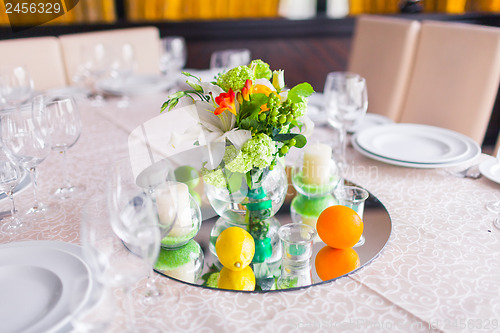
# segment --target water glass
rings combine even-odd
[[[347,165],[346,155],[347,135],[347,129],[357,125],[362,119],[366,113],[368,106],[366,80],[357,74],[346,72],[332,72],[327,75],[324,88],[324,106],[326,111],[329,124],[338,130],[339,136],[338,158],[342,173],[342,180],[345,177]]]
[[[223,50],[212,53],[210,61],[210,69],[219,71],[226,70],[239,66],[248,65],[251,59],[251,54],[250,50],[246,49],[226,49],[228,50]]]
[[[36,96],[44,100],[35,105],[33,112],[43,114],[47,119],[47,136],[52,150],[63,154],[63,170],[64,184],[60,186],[54,191],[54,195],[60,199],[69,199],[81,194],[86,188],[82,185],[76,185],[72,184],[69,176],[67,164],[67,150],[74,146],[79,139],[82,129],[82,124],[77,104],[73,97],[69,96],[56,96],[52,97]]]
[[[186,43],[184,38],[180,36],[170,36],[161,39],[160,70],[164,75],[171,74],[179,73],[185,65],[187,58],[187,54]]]
[[[49,211],[50,207],[40,202],[38,198],[37,183],[37,166],[46,159],[50,151],[50,146],[48,141],[47,132],[48,125],[46,116],[42,113],[36,112],[41,101],[38,96],[33,99],[32,108],[20,108],[14,112],[7,113],[1,117],[1,135],[4,148],[19,161],[19,165],[29,171],[30,176],[33,186],[34,201],[32,207],[28,210],[27,214],[36,219],[40,218],[42,213]],[[55,208],[54,204],[51,209]]]
[[[136,68],[137,62],[136,64],[135,50],[131,44],[126,43],[116,47],[113,51],[111,58],[110,75],[117,87],[119,87],[121,84],[132,76]],[[130,99],[127,93],[124,92],[121,99],[118,101],[117,106],[120,108],[126,108],[130,106]]]
[[[307,261],[311,258],[312,252],[313,240],[316,234],[316,230],[311,226],[301,223],[289,223],[279,228],[278,234],[283,246],[283,259],[288,261],[301,262]]]
[[[20,168],[17,161],[2,148],[0,151],[0,192],[4,192],[11,202],[10,216],[2,218],[1,223],[2,223],[1,230],[4,233],[11,235],[26,229],[28,225],[21,220],[17,215],[15,206],[13,193],[15,188],[20,182],[24,174],[24,170]]]
[[[316,230],[312,227],[308,225],[300,223],[291,223],[280,227],[278,233],[282,243],[283,249],[283,255],[281,265],[281,274],[277,282],[278,289],[286,289],[307,286],[311,284],[312,280],[310,259],[312,255],[313,240],[316,235]]]
[[[105,102],[104,98],[97,88],[98,81],[107,74],[110,69],[111,64],[109,46],[98,42],[97,44],[85,45],[82,50],[81,56],[82,56],[81,62],[82,60],[81,68],[83,68],[85,75],[89,78],[92,91],[91,101],[91,105],[95,107],[103,106]]]
[[[357,212],[361,219],[363,219],[364,209],[365,205],[365,201],[368,199],[369,195],[368,191],[360,187],[354,186],[344,186],[338,188],[335,192],[335,196],[338,200],[339,204],[350,208]],[[363,235],[361,235],[360,239],[354,247],[362,246],[365,242],[365,239]]]

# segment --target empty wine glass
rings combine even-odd
[[[160,71],[165,75],[175,74],[180,72],[186,63],[187,56],[186,43],[184,38],[180,36],[170,36],[161,39],[160,67]]]
[[[97,86],[97,82],[109,71],[110,63],[108,47],[101,43],[96,43],[98,44],[87,45],[83,47],[82,54],[82,59],[83,67],[91,82],[92,95],[91,98],[91,105],[97,107],[104,106],[105,101]]]
[[[132,288],[144,275],[144,265],[141,259],[126,249],[122,241],[114,232],[111,225],[111,216],[108,208],[106,194],[101,194],[93,197],[86,202],[83,208],[80,229],[80,238],[82,246],[84,259],[90,268],[92,279],[98,284],[101,293],[106,294],[109,289],[118,288],[122,290],[124,299],[123,306],[123,313],[126,327],[132,331],[135,327],[135,319],[132,295]],[[109,325],[112,317],[99,319],[94,316],[86,317],[86,313],[77,313],[73,316],[78,327],[87,326],[92,326],[99,332]],[[100,305],[105,307],[100,311],[109,311],[108,306],[115,306],[113,303]],[[89,311],[94,307],[90,305],[85,307]],[[98,299],[98,294],[93,296]]]
[[[5,103],[18,109],[20,109],[23,103],[29,100],[33,92],[34,86],[33,81],[27,70],[24,66],[15,66],[11,67],[2,67],[0,70],[0,94]]]
[[[175,179],[173,169],[168,168],[151,171],[151,177],[147,176],[148,171],[142,172],[141,177],[135,173],[132,164],[133,159],[126,158],[113,163],[108,176],[108,196],[112,227],[116,234],[130,246],[132,250],[136,250],[149,266],[148,277],[144,302],[151,303],[160,295],[153,274],[153,268],[159,253],[161,239],[165,237],[172,228],[176,219],[176,197],[175,186],[167,186]],[[168,196],[171,204],[160,205],[155,195]],[[141,187],[137,185],[140,177]],[[164,190],[166,183],[168,191]]]
[[[114,51],[111,62],[110,75],[113,80],[117,86],[122,84],[132,75],[135,70],[136,65],[135,52],[133,46],[127,43],[118,46]],[[128,95],[125,91],[122,95],[122,97],[116,105],[120,108],[127,108],[130,104],[130,100]]]
[[[3,115],[1,121],[1,136],[5,149],[19,161],[19,165],[29,171],[29,173],[33,186],[34,201],[32,206],[26,214],[36,219],[40,217],[42,213],[49,211],[50,207],[39,201],[37,189],[37,166],[46,159],[50,151],[47,135],[48,124],[44,114],[32,111],[39,106],[41,96],[36,96],[33,100],[31,108],[21,108],[15,111]],[[55,208],[53,204],[52,208]]]
[[[0,150],[0,192],[4,192],[11,202],[10,216],[2,218],[2,223],[1,232],[11,235],[23,230],[27,229],[28,225],[25,223],[17,216],[13,194],[15,188],[20,182],[24,174],[24,170],[18,166],[18,162],[2,148]]]
[[[230,69],[235,67],[249,64],[251,59],[251,54],[250,50],[246,49],[229,49],[213,52],[210,59],[210,69],[215,70],[221,71]]]
[[[347,128],[352,127],[360,122],[366,113],[368,106],[366,80],[357,74],[346,72],[332,72],[327,75],[324,90],[324,100],[328,121],[339,133],[339,157],[343,180],[345,176],[347,164],[346,157],[346,146]],[[341,180],[340,185],[344,184]]]
[[[37,96],[34,100],[33,112],[41,117],[45,117],[47,121],[46,128],[38,130],[44,131],[45,130],[51,149],[63,155],[63,170],[64,184],[56,189],[54,194],[57,198],[64,199],[68,199],[80,194],[86,189],[83,185],[73,185],[70,180],[67,164],[67,150],[75,145],[81,134],[82,128],[82,124],[77,104],[72,96],[55,96],[51,97],[45,96]]]

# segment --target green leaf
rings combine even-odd
[[[309,83],[301,83],[292,88],[288,93],[287,101],[288,100],[289,100],[293,103],[298,103],[303,102],[305,98],[309,97],[313,92],[314,94],[314,90],[312,87]]]
[[[295,148],[300,148],[304,147],[307,142],[307,140],[305,136],[301,134],[293,133],[289,133],[287,134],[281,134],[275,135],[272,139],[275,141],[284,142],[292,139],[293,137],[296,141]]]

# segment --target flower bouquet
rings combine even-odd
[[[162,110],[173,110],[182,98],[183,103],[194,104],[206,144],[218,143],[223,151],[212,154],[220,157],[213,163],[207,163],[200,171],[206,186],[207,197],[215,210],[226,222],[235,223],[247,229],[254,238],[256,245],[256,253],[253,262],[263,262],[270,257],[271,240],[269,236],[270,228],[269,220],[279,209],[283,203],[287,188],[287,183],[282,160],[292,147],[301,148],[306,144],[306,138],[303,134],[307,101],[308,97],[314,92],[310,84],[302,83],[288,89],[284,82],[284,72],[280,70],[272,71],[267,63],[260,60],[254,60],[247,66],[240,66],[219,74],[212,82],[206,82],[188,73],[184,73],[188,78],[190,89],[172,94],[162,106]],[[214,236],[222,231],[218,230]]]

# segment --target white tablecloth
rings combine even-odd
[[[326,284],[299,290],[259,294],[209,290],[184,284],[165,278],[159,278],[159,284],[165,295],[163,300],[155,306],[135,305],[138,319],[154,323],[166,331],[227,332],[249,331],[253,332],[316,331],[354,332],[391,331],[414,332],[436,330],[451,332],[460,331],[500,331],[500,231],[491,224],[495,216],[485,209],[485,203],[500,199],[500,185],[485,178],[474,180],[454,177],[439,169],[413,169],[387,165],[362,156],[353,150],[348,150],[350,163],[348,178],[366,188],[381,200],[390,213],[393,229],[389,242],[377,258],[355,273]],[[99,110],[81,103],[83,131],[79,142],[69,150],[68,157],[72,180],[88,187],[85,196],[77,199],[60,202],[61,208],[55,216],[32,225],[31,230],[14,237],[0,234],[0,243],[28,240],[57,240],[79,244],[80,210],[86,199],[104,190],[107,165],[119,157],[127,155],[127,137],[131,130],[158,114],[165,95],[144,95],[133,99],[130,109],[118,109],[113,99]],[[39,190],[42,201],[51,203],[50,191],[63,181],[61,172],[62,158],[54,152],[39,166]],[[22,211],[28,207],[32,200],[31,188],[16,195],[17,208]],[[124,320],[119,314],[109,331],[118,332]],[[8,210],[8,200],[1,200],[0,210]],[[179,303],[169,300],[169,295],[179,296]],[[491,157],[482,155],[475,163]]]

